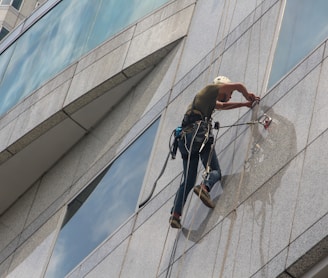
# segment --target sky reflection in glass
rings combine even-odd
[[[167,2],[169,0],[101,0],[97,1],[83,0],[63,0],[57,5],[26,32],[0,56],[1,73],[0,94],[0,117],[24,98],[37,89],[43,84],[75,61],[80,57],[135,21]]]
[[[311,1],[305,0],[287,0],[285,11],[276,51],[268,86],[270,88],[316,47],[318,44],[326,39],[328,35],[328,18],[327,14],[328,8],[328,0],[322,0]]]
[[[64,225],[59,233],[51,260],[48,269],[46,277],[63,277],[70,271],[84,258],[132,215],[136,209],[138,198],[156,133],[160,121],[158,120],[148,129],[123,153],[93,182],[71,203],[68,209]]]

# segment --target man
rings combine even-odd
[[[169,220],[171,227],[180,229],[181,225],[180,220],[185,202],[190,191],[194,187],[194,192],[199,196],[201,200],[207,207],[214,208],[214,205],[210,197],[209,193],[216,182],[221,180],[221,172],[217,156],[214,149],[209,162],[208,160],[210,155],[213,140],[207,140],[205,144],[198,152],[192,151],[193,144],[196,144],[195,133],[187,133],[191,128],[196,126],[197,132],[200,127],[200,122],[209,122],[212,114],[215,109],[220,110],[226,110],[244,107],[252,107],[253,103],[261,99],[250,92],[242,83],[234,83],[224,76],[219,76],[214,79],[213,84],[207,86],[197,93],[193,101],[189,106],[185,114],[182,125],[183,129],[182,136],[179,140],[178,145],[183,161],[183,168],[184,180],[179,187],[176,194],[173,207],[171,211],[171,216]],[[208,162],[210,167],[210,171],[207,177],[202,181],[200,185],[193,187],[196,181],[199,156],[205,168]],[[229,102],[234,91],[241,92],[247,102]]]

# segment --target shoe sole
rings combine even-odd
[[[200,198],[204,205],[208,207],[213,209],[215,206],[211,200],[204,194],[203,195],[203,190],[201,188],[197,187],[194,188],[194,193]]]
[[[181,229],[181,225],[178,224],[174,222],[170,222],[171,228],[180,229]]]
[[[170,221],[170,225],[172,228],[181,229],[182,228],[180,223],[177,221],[173,219],[170,219],[169,223]]]

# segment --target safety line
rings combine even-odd
[[[182,262],[180,265],[179,263],[178,276],[176,277],[179,277],[180,271],[181,273],[182,263],[184,262],[184,258],[186,250],[187,242],[189,241],[190,233],[191,230],[194,222],[196,211],[196,209],[194,208],[192,217],[192,221],[185,242],[185,246],[182,252],[182,256],[181,258]],[[220,17],[220,21],[218,30],[214,47],[213,46],[212,58],[211,60],[213,65],[214,61],[215,49],[218,42],[216,41],[219,37],[220,30],[222,25],[222,21],[223,17]],[[228,12],[226,12],[225,15],[224,20],[224,24],[222,33],[222,37],[224,37],[224,33],[228,17]],[[235,1],[233,12],[231,16],[231,20],[230,20],[228,32],[229,32],[234,15],[237,1]],[[226,8],[227,0],[224,1],[224,6],[222,10],[222,14],[223,14]],[[219,70],[221,65],[222,61],[222,56],[219,62]],[[211,66],[209,66],[208,71],[208,77],[211,70]],[[193,196],[193,193],[190,199],[188,208],[190,204]],[[228,1],[228,6],[227,10],[229,10],[230,2],[229,0]],[[226,41],[224,45],[222,42],[223,47],[223,51],[224,50],[227,40]]]

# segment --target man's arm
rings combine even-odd
[[[222,89],[224,90],[231,91],[231,92],[236,90],[237,91],[241,93],[243,93],[242,94],[246,100],[251,101],[259,101],[260,99],[259,97],[255,96],[255,94],[251,92],[248,92],[248,91],[244,84],[240,83],[226,83],[228,84],[223,84],[221,87],[221,91]]]
[[[222,102],[216,101],[216,105],[215,109],[220,110],[228,110],[243,107],[252,107],[252,105],[253,101],[243,102]]]

